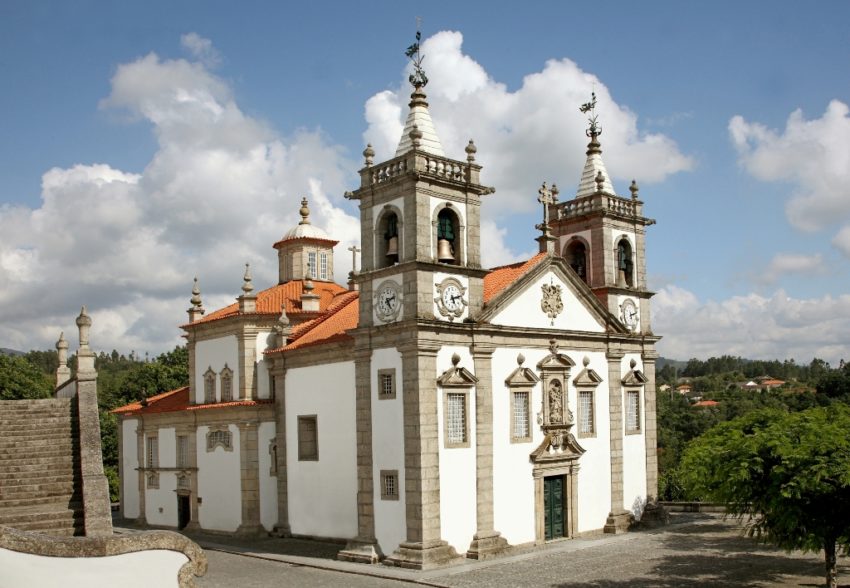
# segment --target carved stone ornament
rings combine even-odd
[[[542,285],[542,293],[541,308],[550,320],[553,326],[554,320],[563,310],[563,303],[561,294],[562,290],[561,286],[557,284],[551,283]]]
[[[440,282],[435,285],[437,296],[434,298],[439,314],[451,321],[455,319],[461,317],[468,303],[465,297],[467,288],[461,284],[459,280],[453,277],[449,277]]]

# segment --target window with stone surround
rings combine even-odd
[[[176,439],[176,466],[179,468],[189,468],[189,438],[185,435],[178,435]]]
[[[155,435],[146,437],[146,468],[159,468],[158,436]]]
[[[445,391],[445,398],[444,408],[445,416],[445,446],[448,448],[469,447],[468,422],[468,393],[459,391]]]
[[[229,402],[233,400],[233,373],[226,363],[221,372],[221,402]]]
[[[298,442],[298,457],[299,461],[318,461],[318,438],[317,415],[308,415],[306,416],[298,416],[297,422]]]
[[[578,431],[579,437],[590,437],[595,436],[595,403],[593,390],[578,390],[578,408],[579,414]]]
[[[320,253],[319,258],[320,263],[319,268],[319,279],[324,280],[328,280],[328,257],[327,253]]]
[[[378,398],[383,400],[396,398],[396,370],[393,368],[389,369],[378,369]]]
[[[308,261],[307,263],[309,276],[315,279],[317,278],[317,254],[314,250],[308,253]]]
[[[530,412],[530,390],[511,390],[511,442],[526,442],[531,441]]]
[[[220,428],[211,428],[208,432],[206,437],[207,443],[207,452],[212,452],[219,446],[223,447],[225,451],[232,451],[232,434],[227,427],[222,427]]]
[[[380,470],[380,477],[381,499],[384,500],[399,500],[399,481],[398,470]]]
[[[214,403],[216,400],[216,374],[210,366],[204,375],[204,403]]]
[[[626,433],[639,433],[641,429],[640,400],[640,392],[636,390],[628,390],[626,393]]]

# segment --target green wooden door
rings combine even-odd
[[[544,505],[545,527],[545,539],[550,540],[555,538],[564,536],[564,497],[563,493],[564,485],[564,480],[562,476],[544,478]]]

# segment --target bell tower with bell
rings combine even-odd
[[[413,73],[408,77],[413,89],[402,135],[393,158],[381,163],[375,163],[375,151],[369,144],[364,151],[364,166],[360,171],[361,187],[345,196],[359,201],[361,225],[361,269],[354,278],[360,291],[360,327],[413,319],[433,319],[460,322],[476,314],[483,306],[483,277],[487,272],[481,268],[480,247],[480,213],[481,197],[494,191],[478,183],[481,166],[475,162],[476,147],[471,139],[465,148],[466,160],[456,160],[446,156],[430,115],[425,90],[428,80],[423,69],[418,39],[406,52],[413,65]]]
[[[591,101],[581,106],[580,111],[589,115],[587,157],[575,199],[550,203],[548,218],[558,251],[581,279],[586,282],[611,313],[635,334],[651,334],[649,298],[654,294],[648,291],[646,282],[645,239],[646,228],[655,224],[655,220],[643,216],[643,202],[639,199],[637,183],[632,180],[629,199],[615,193],[603,161],[600,138],[602,131],[595,109],[596,97],[594,92]]]

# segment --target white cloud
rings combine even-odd
[[[823,274],[827,272],[827,267],[821,254],[808,255],[802,254],[790,254],[785,253],[775,255],[769,264],[758,278],[759,281],[768,284],[774,284],[782,278],[794,274],[807,276]]]
[[[75,332],[73,321],[83,303],[93,317],[92,344],[97,348],[157,352],[179,342],[177,325],[185,321],[193,275],[199,276],[206,308],[212,309],[230,302],[238,295],[245,262],[251,262],[256,286],[265,288],[277,282],[277,259],[271,245],[297,221],[301,196],[310,198],[312,221],[341,241],[335,260],[337,280],[344,283],[351,259],[345,247],[359,240],[359,221],[339,207],[354,165],[318,131],[301,130],[290,137],[281,137],[265,124],[244,114],[235,102],[230,87],[201,63],[182,60],[164,60],[153,53],[116,69],[110,95],[100,103],[103,109],[121,109],[151,124],[158,141],[156,154],[141,173],[129,173],[104,164],[76,165],[66,169],[53,168],[44,174],[39,208],[0,207],[0,341],[10,348],[50,347],[60,331]],[[186,36],[182,42],[203,59],[213,48],[198,37]]]
[[[779,132],[758,123],[750,123],[740,116],[733,117],[729,124],[730,137],[739,154],[739,161],[750,174],[762,181],[787,181],[794,185],[793,193],[786,205],[786,215],[792,225],[804,231],[818,231],[844,224],[833,244],[850,258],[850,248],[842,246],[847,243],[846,231],[850,217],[850,109],[842,101],[832,100],[821,118],[806,121],[800,109],[791,113],[783,131]]]
[[[850,225],[843,227],[835,236],[831,242],[833,246],[850,259]]]
[[[659,291],[653,299],[653,331],[664,337],[658,347],[663,356],[676,359],[705,358],[727,354],[756,359],[793,358],[801,362],[807,362],[815,356],[837,365],[840,359],[850,359],[850,295],[804,299],[791,298],[781,289],[769,296],[753,294],[733,297],[720,301],[702,301],[693,293],[675,286],[667,286]]]
[[[188,51],[190,55],[203,63],[210,68],[214,67],[222,61],[219,53],[212,44],[211,40],[203,37],[194,32],[190,32],[181,36],[181,45]]]

